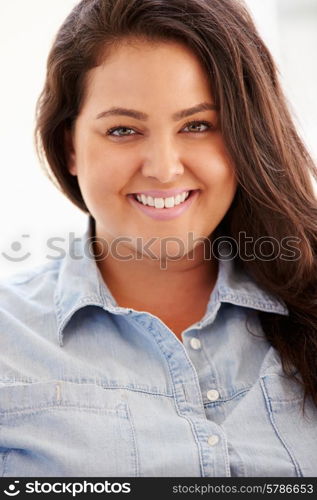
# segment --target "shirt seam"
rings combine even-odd
[[[140,464],[139,456],[139,452],[137,444],[136,434],[135,429],[134,422],[130,409],[129,405],[127,403],[126,408],[132,432],[133,440],[135,451],[135,475],[137,478],[140,474],[139,464]]]
[[[215,381],[215,388],[220,387],[220,381],[218,371],[212,359],[210,358],[208,353],[205,347],[204,337],[200,334],[202,345],[202,351],[204,354],[206,361],[208,364],[211,375]],[[204,401],[203,404],[204,406]]]
[[[241,390],[230,397],[226,398],[219,398],[215,401],[211,402],[211,401],[204,403],[204,407],[209,407],[209,405],[211,405],[213,406],[218,403],[223,403],[231,401],[250,391],[251,390],[253,386],[252,385],[247,388],[242,390]]]
[[[136,386],[118,385],[106,384],[98,383],[94,381],[90,381],[86,379],[82,379],[82,381],[75,380],[71,378],[59,378],[57,382],[67,382],[75,384],[79,386],[83,385],[93,385],[101,388],[107,390],[117,389],[122,390],[129,390],[133,392],[137,392],[153,396],[173,398],[173,393],[157,391]],[[42,380],[34,380],[34,378],[31,382],[27,381],[26,383],[30,385],[52,383],[56,384],[57,380],[56,379]],[[15,379],[9,379],[11,380],[4,379],[0,379],[0,384],[3,380],[5,383],[10,381],[10,386],[17,382],[21,382],[21,380]]]
[[[256,297],[251,295],[242,293],[236,294],[219,292],[220,300],[224,302],[229,301],[234,302],[234,305],[247,306],[252,306],[257,309],[261,310],[262,309],[272,312],[288,314],[288,311],[286,307],[279,303],[271,301],[268,301],[263,298]]]
[[[10,453],[11,455],[12,450],[10,449],[6,451],[5,450],[3,457],[2,464],[3,462],[3,472],[2,477],[6,477],[7,469],[7,464]]]
[[[260,378],[260,382],[263,394],[268,411],[270,420],[276,435],[286,450],[292,461],[296,471],[297,477],[303,477],[299,464],[298,464],[296,459],[287,445],[283,438],[280,434],[274,420],[273,414],[273,410],[271,404],[270,398],[267,392],[265,385],[265,376],[264,376]]]

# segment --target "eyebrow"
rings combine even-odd
[[[134,118],[143,121],[147,121],[149,117],[147,114],[136,110],[119,107],[113,107],[109,109],[100,113],[96,117],[96,119],[100,119],[109,116],[113,116],[122,115]],[[214,104],[206,102],[203,102],[190,108],[186,109],[176,112],[172,115],[172,120],[177,121],[199,112],[207,110],[217,110],[220,108]]]

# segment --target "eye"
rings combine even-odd
[[[110,129],[106,132],[106,135],[111,135],[116,137],[120,137],[132,135],[133,134],[121,134],[117,135],[113,133],[119,130],[128,131],[134,130],[133,129],[120,125],[115,127],[114,127]]]
[[[185,128],[194,126],[196,127],[200,125],[201,126],[207,127],[207,130],[194,130],[190,132],[195,133],[202,133],[214,128],[212,124],[210,122],[204,121],[192,121],[185,124]]]

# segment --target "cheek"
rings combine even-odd
[[[214,186],[212,190],[219,209],[219,212],[222,216],[228,210],[234,198],[236,192],[237,186],[237,182],[232,168],[227,168],[218,173],[219,175],[215,180]]]
[[[93,150],[86,152],[84,160],[78,172],[78,178],[81,188],[91,197],[104,197],[105,194],[110,195],[112,194],[117,195],[126,188],[133,174],[133,168],[129,162],[125,159],[121,158],[114,154],[108,151],[100,151]]]
[[[226,163],[226,164],[219,165],[219,167],[215,169],[214,178],[214,187],[217,191],[222,192],[225,198],[231,197],[233,192],[235,192],[237,184],[234,171],[231,165]],[[226,195],[227,192],[227,197]]]
[[[223,193],[228,192],[228,194],[235,190],[237,184],[234,169],[232,165],[229,161],[225,160],[221,157],[214,155],[212,160],[207,164],[203,170],[203,176],[205,180],[206,184],[208,188],[215,192]]]
[[[210,157],[212,160],[209,165],[209,172],[210,180],[211,184],[216,191],[222,192],[225,198],[232,197],[232,193],[235,192],[237,183],[235,173],[235,169],[232,160],[228,154],[221,138],[219,137],[217,142],[214,147]],[[227,196],[224,194],[227,193]]]

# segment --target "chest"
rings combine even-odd
[[[100,308],[89,308],[89,317],[82,310],[68,329],[62,350],[48,340],[40,342],[36,333],[17,349],[14,343],[6,343],[1,366],[2,382],[0,386],[0,472],[2,476],[94,476],[98,477],[191,476],[219,477],[224,476],[283,476],[293,477],[317,475],[316,409],[309,402],[305,419],[301,414],[302,393],[299,387],[278,373],[279,360],[261,336],[261,331],[253,316],[247,318],[246,311],[229,306],[222,308],[217,318],[203,329],[193,328],[184,335],[184,344],[179,343],[163,324],[147,314],[132,314],[124,318],[117,315],[108,315]],[[200,345],[191,344],[191,338],[199,338]]]

